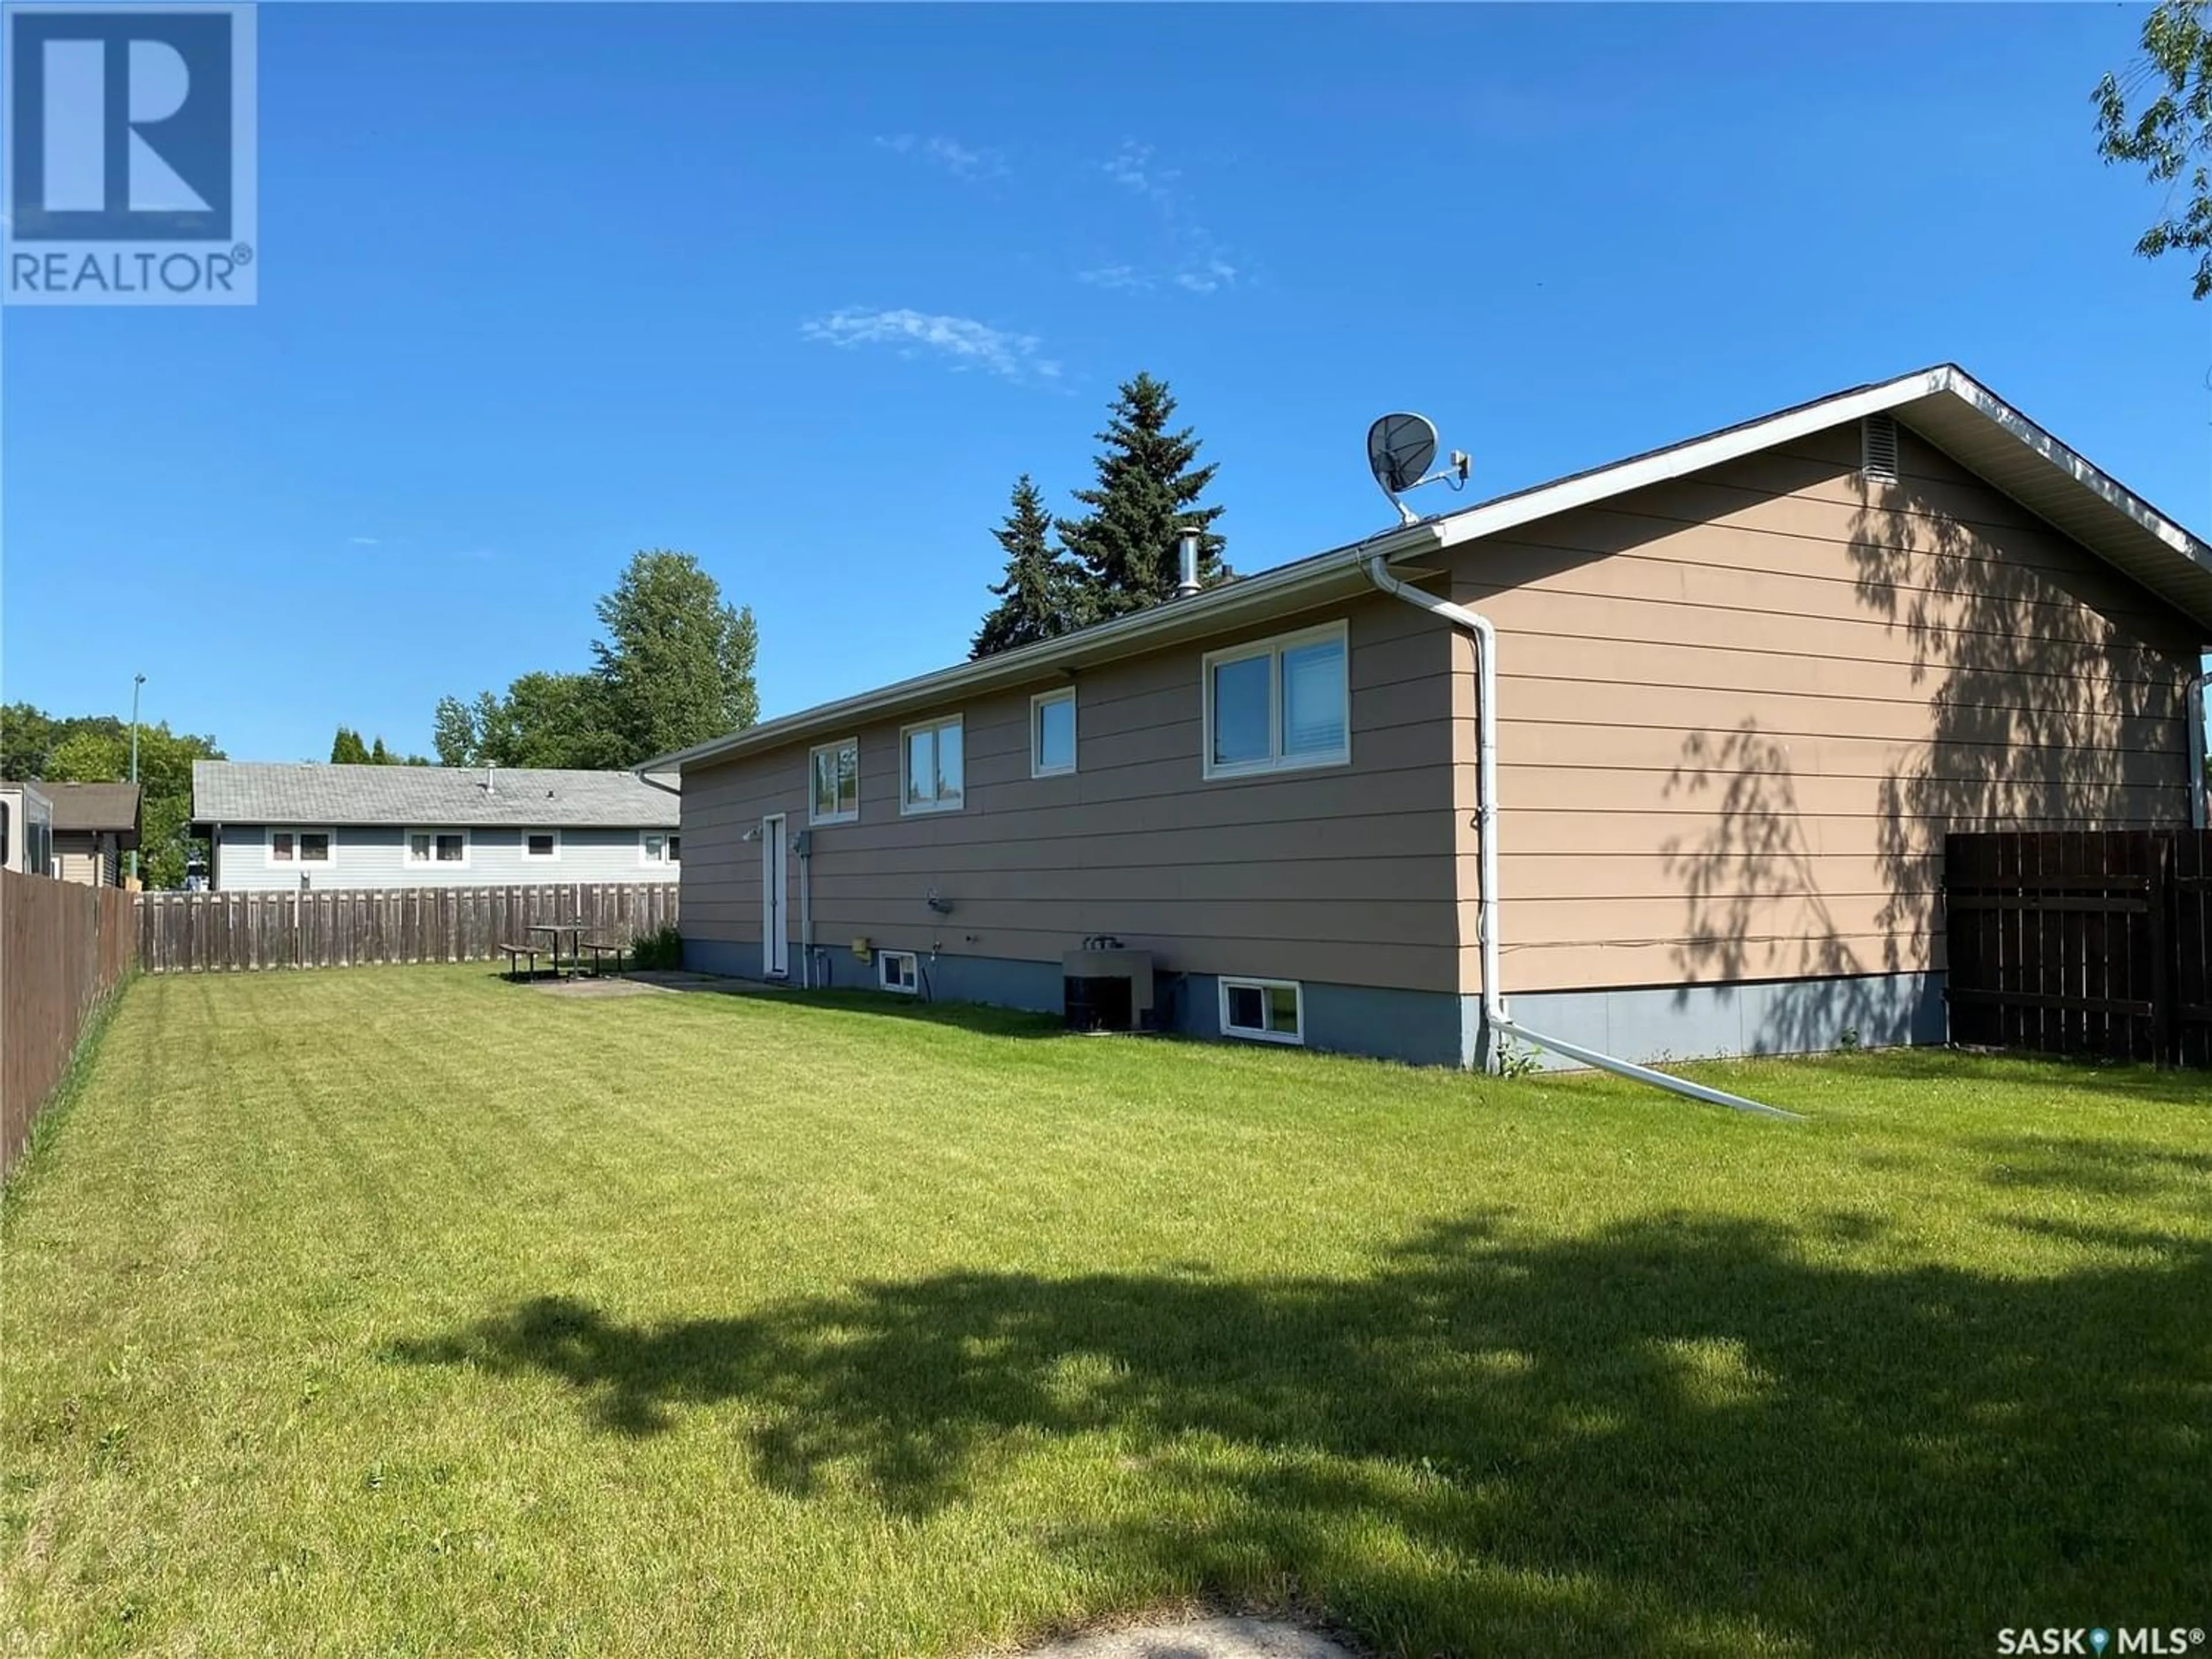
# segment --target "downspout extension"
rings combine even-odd
[[[1791,1121],[1802,1121],[1800,1115],[1713,1089],[1534,1030],[1509,1017],[1502,992],[1498,925],[1496,631],[1489,618],[1402,582],[1389,572],[1387,555],[1375,554],[1365,562],[1364,573],[1378,590],[1446,620],[1471,636],[1476,652],[1477,715],[1478,941],[1481,977],[1480,1002],[1486,1037],[1512,1036],[1599,1069],[1712,1105]]]

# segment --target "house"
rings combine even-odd
[[[0,781],[0,867],[23,873],[46,875],[52,874],[53,830],[52,802],[40,784],[21,781]]]
[[[129,782],[45,782],[39,785],[51,800],[54,875],[94,887],[120,885],[124,879],[124,856],[141,845],[141,787]]]
[[[1942,1040],[1942,836],[1948,829],[2078,829],[2185,824],[2201,807],[2201,652],[2212,633],[2212,550],[1953,365],[1854,390],[1363,540],[1079,632],[790,714],[654,762],[679,770],[691,856],[682,875],[686,963],[699,969],[1058,1010],[1107,954],[1066,955],[1101,934],[1143,963],[1158,1025],[1458,1066],[1490,1062],[1502,1046],[1647,1059]]]
[[[218,890],[647,882],[675,878],[681,859],[680,811],[675,781],[624,772],[198,761],[193,768],[193,831],[210,840],[210,886]]]

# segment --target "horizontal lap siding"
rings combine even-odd
[[[1342,618],[1350,620],[1352,765],[1212,783],[1201,778],[1200,647],[1182,647],[1084,672],[1077,682],[1079,771],[1069,777],[1030,778],[1029,697],[1060,680],[926,712],[964,716],[967,806],[958,813],[900,815],[900,720],[860,727],[860,821],[814,829],[811,880],[817,945],[842,951],[863,935],[879,945],[1007,959],[1054,961],[1090,933],[1109,933],[1176,969],[1449,991],[1456,987],[1458,947],[1452,824],[1454,744],[1446,635],[1413,611],[1379,599],[1366,599],[1211,641],[1207,648]],[[684,897],[686,936],[746,945],[760,940],[760,848],[739,839],[767,813],[786,812],[790,830],[807,829],[807,743],[686,774]],[[791,860],[790,919],[797,937],[797,860]],[[937,916],[924,902],[933,888],[952,909]]]
[[[1500,630],[1503,942],[1507,992],[1940,969],[1940,842],[1945,829],[2079,829],[2185,822],[2189,741],[2184,709],[2199,631],[2149,593],[1905,432],[1900,483],[1863,494],[1855,424],[1456,550],[1452,594],[1492,615]],[[1462,891],[1474,894],[1474,834],[1462,832]],[[1480,984],[1471,932],[1461,956],[1463,988]]]
[[[221,825],[216,876],[219,887],[225,891],[295,890],[304,872],[312,890],[407,889],[444,886],[465,888],[575,884],[650,884],[667,880],[672,873],[665,866],[647,863],[641,854],[641,831],[634,828],[569,828],[560,830],[557,855],[550,860],[526,858],[522,829],[498,826],[472,829],[466,864],[410,865],[404,856],[406,830],[434,832],[455,827],[427,823],[408,826],[341,825],[335,828],[334,858],[329,865],[270,864],[266,826],[239,824]],[[280,828],[324,830],[331,826],[309,823]]]

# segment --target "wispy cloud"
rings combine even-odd
[[[1207,294],[1235,285],[1238,274],[1236,267],[1218,257],[1210,257],[1200,264],[1177,272],[1174,279],[1176,286],[1193,293]]]
[[[909,309],[874,310],[848,307],[805,322],[801,331],[804,337],[848,350],[863,346],[890,346],[906,358],[929,353],[951,362],[957,369],[977,368],[1012,381],[1057,380],[1062,369],[1059,362],[1042,356],[1039,337],[999,329],[973,319],[923,313]]]
[[[1158,278],[1153,275],[1126,264],[1103,266],[1077,272],[1077,280],[1085,284],[1109,289],[1147,291],[1158,286]]]
[[[349,543],[355,545],[370,547],[381,545],[380,538],[356,535],[349,538]]]
[[[1180,204],[1180,169],[1164,168],[1157,163],[1152,145],[1126,140],[1119,149],[1102,165],[1102,169],[1113,182],[1170,211]]]
[[[1225,256],[1217,239],[1199,217],[1180,169],[1164,166],[1149,143],[1127,140],[1100,167],[1101,173],[1117,187],[1145,204],[1155,219],[1158,235],[1166,252],[1158,264],[1109,264],[1079,272],[1078,280],[1102,288],[1139,292],[1167,286],[1194,294],[1211,294],[1238,285],[1239,268]]]
[[[1007,178],[1012,172],[1002,152],[988,147],[973,147],[941,135],[920,136],[908,133],[875,137],[875,146],[903,155],[911,155],[936,166],[957,178],[969,181]]]

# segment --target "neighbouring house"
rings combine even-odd
[[[1120,1024],[1149,1005],[1159,1027],[1457,1065],[1484,1064],[1505,1021],[1628,1060],[1942,1040],[1942,836],[1948,829],[2081,829],[2187,824],[2203,809],[2201,653],[2212,631],[2212,550],[1954,366],[1844,392],[1366,539],[1079,632],[779,718],[653,763],[680,770],[690,854],[682,877],[686,964],[702,970],[1015,1005]],[[1494,627],[1494,693],[1482,707],[1475,617]]]
[[[40,784],[21,781],[0,781],[0,867],[23,873],[47,875],[52,874],[53,842],[52,801]]]
[[[141,786],[127,782],[40,782],[39,787],[51,799],[54,876],[91,886],[112,886],[123,884],[125,856],[141,845]]]
[[[193,768],[193,831],[210,840],[209,886],[216,890],[636,883],[675,880],[683,854],[679,803],[673,775],[655,779],[629,772],[198,761]]]

